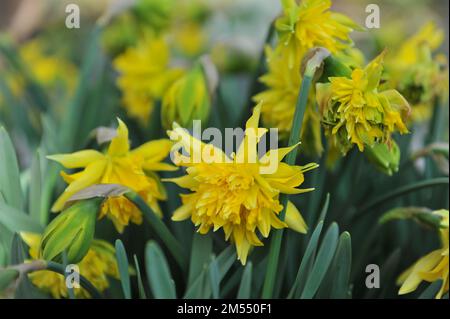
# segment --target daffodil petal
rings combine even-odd
[[[190,217],[192,210],[193,209],[189,206],[187,205],[183,205],[176,209],[171,219],[174,221],[182,221],[187,219]]]
[[[104,156],[103,154],[95,150],[84,150],[76,152],[69,154],[56,154],[47,156],[48,159],[55,161],[61,164],[67,168],[82,168],[87,166],[91,163],[102,159]]]
[[[441,257],[440,254],[440,250],[436,250],[423,257],[416,262],[412,268],[407,270],[408,272],[408,276],[401,276],[404,281],[401,286],[399,292],[400,295],[409,293],[415,290],[422,281],[423,280],[420,275],[420,271],[421,272],[429,271],[436,266],[439,261]]]
[[[52,207],[52,211],[55,212],[62,210],[66,201],[76,193],[85,188],[99,182],[104,170],[106,165],[106,161],[98,161],[87,166],[83,172],[78,179],[73,182],[67,187],[63,193],[57,200]]]
[[[169,153],[173,144],[173,142],[168,139],[160,139],[158,140],[154,140],[146,143],[131,151],[131,154],[136,155],[142,156],[142,157],[146,163],[150,163],[159,162],[165,158]]]
[[[130,147],[128,137],[128,129],[124,122],[118,118],[118,120],[117,118],[119,124],[117,130],[117,136],[112,139],[108,149],[108,155],[113,156],[117,156],[124,155],[129,151]]]

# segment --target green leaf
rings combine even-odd
[[[11,263],[12,265],[16,265],[20,264],[24,262],[26,258],[26,254],[25,254],[23,242],[19,235],[15,233],[12,241],[11,252]]]
[[[8,252],[5,246],[5,245],[1,239],[0,237],[0,268],[6,266],[8,262]]]
[[[323,279],[315,298],[322,299],[345,299],[350,297],[351,291],[349,282],[350,280],[352,259],[351,250],[351,238],[349,232],[343,232],[339,238],[339,240],[335,255],[326,275]]]
[[[293,285],[287,298],[300,298],[300,293],[303,289],[307,278],[313,263],[314,259],[315,251],[316,251],[320,236],[323,226],[323,221],[320,221],[316,227],[312,235],[304,254],[295,280]]]
[[[13,207],[19,209],[23,209],[23,199],[22,190],[20,184],[20,174],[16,154],[11,140],[5,129],[1,126],[0,131],[0,190],[6,202]]]
[[[339,229],[337,224],[333,223],[329,228],[325,235],[312,269],[308,277],[303,291],[300,297],[302,299],[309,299],[313,298],[319,288],[322,281],[325,276],[334,256],[338,240]]]
[[[188,281],[188,287],[193,283],[196,278],[200,275],[203,270],[205,266],[209,264],[212,251],[212,237],[209,235],[202,235],[196,232],[193,237],[189,270]]]
[[[0,224],[0,250],[2,249],[1,247],[3,247],[3,252],[1,256],[0,257],[1,258],[3,259],[1,263],[0,262],[0,266],[9,264],[10,256],[10,247],[11,249],[14,233],[7,228],[1,223]]]
[[[13,232],[20,232],[25,231],[37,233],[41,233],[43,231],[43,227],[32,218],[28,215],[21,211],[13,207],[6,204],[0,202],[0,223],[4,225],[8,229]]]
[[[186,292],[183,297],[183,299],[205,299],[210,298],[211,291],[210,289],[210,285],[204,283],[208,281],[207,274],[208,267],[205,266],[205,268],[193,283],[188,287]]]
[[[44,226],[46,222],[46,216],[41,216],[41,197],[42,179],[40,159],[40,152],[38,151],[35,155],[32,162],[31,169],[30,183],[29,194],[29,204],[28,202],[29,212],[30,216],[32,217],[34,221]]]
[[[330,297],[334,299],[345,299],[348,297],[350,276],[351,274],[352,257],[352,253],[351,238],[350,233],[345,232],[341,234],[336,252],[330,272],[334,278],[331,292]]]
[[[237,299],[250,299],[251,295],[252,272],[252,261],[248,262],[243,273],[237,296]]]
[[[11,283],[19,277],[19,273],[17,270],[13,269],[3,269],[5,270],[0,270],[0,293],[4,291],[7,287],[8,288]]]
[[[324,221],[326,217],[326,215],[328,211],[330,199],[330,195],[331,194],[327,193],[325,201],[320,214],[318,222]]]
[[[138,260],[136,255],[134,255],[134,260],[136,271],[137,280],[139,293],[139,297],[142,299],[147,299],[147,298],[144,286],[142,279],[142,277]]]
[[[176,297],[175,285],[171,275],[167,261],[161,249],[157,243],[153,241],[149,241],[146,246],[145,252],[146,268],[149,284],[152,291],[154,297],[158,299],[175,299]]]
[[[209,265],[205,265],[201,273],[187,289],[184,298],[187,299],[210,298],[212,292],[211,289],[210,275],[209,274],[211,267],[211,262]],[[229,246],[220,253],[216,259],[219,271],[218,276],[218,281],[220,286],[220,282],[228,272],[231,267],[234,263],[236,259],[236,255],[233,247]],[[217,266],[213,265],[214,269]]]
[[[209,276],[213,298],[216,299],[220,298],[219,294],[220,288],[220,284],[221,278],[217,260],[215,256],[212,256],[209,268]]]
[[[428,286],[420,295],[418,298],[419,299],[434,299],[441,288],[443,283],[442,280],[438,280],[428,285]]]
[[[233,264],[235,263],[236,259],[236,254],[234,249],[231,245],[221,252],[217,258],[219,266],[220,272],[220,280],[222,280],[225,275],[226,275]]]
[[[131,292],[129,272],[129,265],[125,249],[123,244],[121,240],[117,239],[115,243],[115,249],[118,266],[120,277],[121,284],[123,292],[125,299],[131,299]]]

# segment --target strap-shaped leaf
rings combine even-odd
[[[210,235],[203,235],[195,233],[193,237],[190,261],[188,280],[188,286],[190,286],[201,273],[205,266],[209,264],[212,251],[212,239]]]
[[[143,281],[142,282],[142,277],[139,263],[136,255],[134,255],[134,261],[136,270],[137,284],[138,282],[139,297],[142,299],[147,299],[147,298]]]
[[[43,231],[43,227],[32,218],[32,217],[17,209],[4,203],[0,203],[0,223],[4,225],[8,229],[13,232],[20,232],[25,231],[29,232],[40,233]]]
[[[45,225],[46,220],[46,216],[41,216],[41,199],[42,179],[40,157],[40,152],[38,151],[33,158],[30,173],[29,201],[28,205],[29,209],[29,213],[33,220],[41,225]]]
[[[149,241],[146,246],[145,252],[146,268],[149,285],[151,289],[153,296],[158,299],[176,299],[176,294],[175,285],[171,275],[167,261],[161,249],[158,244],[154,241]]]
[[[312,269],[306,281],[305,286],[300,298],[305,299],[309,299],[313,298],[317,291],[330,265],[335,254],[336,249],[338,241],[339,226],[334,222],[329,228],[325,235],[319,250]]]
[[[6,202],[11,206],[18,209],[23,209],[23,199],[22,190],[20,184],[20,175],[15,150],[8,134],[2,126],[0,129],[0,190]]]
[[[334,278],[331,292],[329,297],[336,299],[344,299],[348,298],[349,288],[350,290],[349,284],[351,272],[352,257],[352,253],[351,238],[350,233],[344,232],[340,236],[338,245],[331,269]]]
[[[323,226],[323,221],[320,221],[316,227],[313,233],[306,249],[297,273],[297,275],[293,285],[287,298],[299,298],[304,286],[307,277],[313,264],[315,252],[317,247],[320,236]]]
[[[442,280],[438,280],[428,285],[428,287],[420,294],[419,299],[434,299],[437,294],[441,288],[442,284]]]
[[[125,299],[131,299],[131,291],[129,271],[129,264],[124,245],[120,239],[117,239],[115,243],[115,250],[117,261],[120,278],[122,288]]]
[[[246,266],[242,276],[241,281],[238,292],[237,299],[249,299],[251,296],[252,273],[252,261],[248,262]]]

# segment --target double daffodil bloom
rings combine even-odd
[[[419,285],[422,281],[433,282],[438,280],[442,280],[442,285],[436,296],[439,300],[443,295],[449,291],[449,210],[441,210],[433,213],[442,215],[441,229],[439,230],[442,246],[443,247],[428,254],[421,258],[413,265],[402,274],[400,276],[397,281],[400,286],[399,294],[406,294],[416,290]]]
[[[409,132],[404,122],[409,114],[410,107],[404,97],[396,90],[379,91],[380,80],[383,68],[382,64],[384,53],[382,53],[363,69],[357,68],[352,71],[351,78],[343,77],[329,77],[330,83],[320,83],[316,85],[317,92],[316,96],[323,117],[322,121],[327,134],[333,137],[334,142],[344,154],[355,144],[362,153],[365,146],[372,146],[376,143],[391,143],[391,134],[396,131],[402,134]]]
[[[260,138],[266,133],[266,129],[258,128],[261,108],[259,104],[246,124],[245,136],[237,151],[229,156],[219,149],[211,144],[204,144],[176,125],[168,133],[172,140],[177,140],[189,155],[176,154],[174,161],[176,165],[187,167],[185,176],[167,180],[175,183],[181,187],[189,189],[191,193],[181,195],[182,205],[174,213],[172,219],[177,222],[190,218],[198,228],[198,233],[205,234],[212,230],[216,231],[221,228],[224,230],[226,240],[231,239],[236,247],[238,259],[245,265],[251,246],[263,246],[256,230],[266,239],[269,235],[272,227],[277,229],[288,227],[300,233],[306,233],[307,227],[300,213],[292,203],[288,202],[285,221],[280,220],[279,215],[283,208],[279,200],[280,194],[297,194],[313,190],[314,189],[297,189],[304,181],[303,173],[319,166],[312,163],[305,166],[291,166],[280,161],[297,145],[291,147],[271,150],[259,159],[257,153],[257,145]],[[272,164],[276,164],[271,172],[263,170]]]
[[[444,32],[436,27],[433,23],[428,23],[421,28],[418,32],[403,43],[394,54],[387,56],[386,67],[388,78],[385,86],[394,87],[407,98],[411,105],[412,110],[411,117],[412,121],[423,121],[430,118],[437,99],[442,98],[444,99],[448,97],[448,63],[445,55],[434,55],[434,53],[440,46],[444,39]]]
[[[114,66],[120,73],[117,83],[123,94],[122,102],[129,116],[138,120],[143,125],[147,124],[154,108],[154,103],[161,98],[168,87],[178,78],[183,74],[182,69],[169,67],[170,57],[169,47],[163,38],[155,38],[147,36],[143,38],[136,47],[130,48],[120,55],[114,61]]]
[[[349,35],[353,31],[361,28],[350,19],[344,15],[329,10],[332,4],[331,0],[303,0],[298,4],[296,0],[282,0],[283,11],[283,15],[275,21],[275,26],[280,38],[278,48],[288,50],[287,58],[290,68],[294,67],[295,61],[301,58],[310,49],[317,46],[325,48],[334,53],[354,45]]]
[[[115,255],[115,249],[112,245],[105,241],[95,239],[92,244],[86,256],[77,264],[80,274],[92,283],[98,291],[102,292],[108,288],[110,284],[108,277],[119,279],[118,268]],[[44,291],[51,294],[53,298],[59,299],[68,297],[68,290],[66,285],[66,281],[63,275],[47,270],[41,270],[29,273],[29,278],[35,286]],[[29,251],[30,257],[34,260],[40,259],[39,246],[41,236],[39,234],[23,233],[21,235],[26,244],[29,246]],[[89,298],[91,297],[87,291],[81,288],[74,288],[74,293],[77,298]]]
[[[66,201],[73,195],[79,191],[95,184],[121,184],[140,194],[157,215],[162,215],[157,200],[166,200],[166,193],[155,171],[168,171],[176,169],[174,166],[161,162],[169,153],[172,143],[167,138],[148,142],[131,151],[128,136],[128,127],[119,119],[117,134],[111,141],[105,154],[95,150],[84,150],[70,154],[61,154],[48,156],[49,159],[56,161],[70,169],[83,169],[70,175],[62,171],[61,175],[69,185],[52,207],[52,211],[59,211],[63,208]],[[130,221],[139,224],[143,221],[141,213],[131,202],[121,196],[108,198],[103,204],[100,213],[100,218],[106,216],[112,220],[117,230],[121,232]]]

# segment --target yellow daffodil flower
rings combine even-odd
[[[285,54],[278,54],[268,46],[265,48],[268,65],[268,72],[260,78],[260,81],[266,85],[267,89],[253,97],[253,101],[258,103],[262,102],[261,114],[263,123],[267,127],[276,127],[279,131],[280,139],[287,140],[289,136],[298,96],[301,83],[301,79],[299,61],[293,69],[289,67]],[[318,112],[313,98],[314,94],[310,94],[310,98],[305,112],[302,130],[302,145],[304,152],[310,155],[319,155],[323,150],[321,139],[321,130],[320,115]]]
[[[290,68],[294,67],[295,61],[301,57],[310,49],[317,46],[326,48],[333,53],[351,46],[353,43],[349,36],[352,31],[360,29],[353,21],[344,15],[329,11],[332,4],[331,0],[303,0],[298,4],[296,0],[282,0],[283,11],[283,15],[275,21],[275,26],[280,38],[279,49],[287,49],[288,53],[287,57]]]
[[[362,153],[365,146],[371,146],[378,142],[390,144],[392,132],[398,131],[402,134],[409,132],[404,122],[409,113],[410,108],[408,103],[402,95],[396,90],[388,90],[382,91],[378,90],[383,67],[382,63],[384,54],[383,52],[363,69],[357,68],[352,71],[351,78],[341,77],[329,77],[330,83],[320,83],[316,85],[317,92],[316,96],[323,117],[322,121],[325,127],[326,133],[331,136],[336,144],[344,154],[355,144]]]
[[[434,52],[439,48],[444,39],[444,32],[436,27],[433,23],[428,23],[421,28],[418,32],[407,40],[396,50],[394,54],[387,56],[386,68],[388,76],[387,87],[393,87],[406,97],[411,104],[412,111],[411,120],[415,122],[430,119],[436,99],[441,98],[445,99],[448,95],[448,63],[446,57],[442,55],[433,56]]]
[[[108,277],[119,279],[118,268],[115,255],[115,248],[106,241],[95,239],[92,244],[86,256],[77,264],[80,274],[92,283],[98,291],[102,292],[108,288],[110,284]],[[55,272],[46,270],[42,270],[29,273],[29,278],[34,285],[40,289],[51,294],[53,298],[59,299],[68,297],[68,291],[64,276]],[[37,234],[27,233],[22,233],[21,235],[26,244],[29,246],[29,254],[32,260],[40,259],[39,246],[41,236]],[[90,298],[89,292],[82,288],[74,288],[75,298]]]
[[[52,207],[52,211],[60,211],[68,199],[79,191],[95,184],[121,184],[140,194],[157,215],[162,215],[157,200],[166,200],[166,193],[155,171],[168,171],[176,169],[173,165],[160,162],[168,155],[172,143],[166,139],[157,140],[148,142],[131,151],[128,136],[128,128],[120,119],[116,137],[113,137],[105,154],[95,150],[84,150],[70,154],[60,154],[48,156],[48,158],[58,162],[68,169],[82,168],[82,170],[70,175],[62,171],[61,175],[69,185]],[[130,221],[137,224],[142,222],[141,212],[128,200],[121,196],[109,198],[103,203],[99,218],[106,216],[112,220],[117,230],[121,232]]]
[[[122,102],[129,116],[136,119],[143,125],[147,125],[156,101],[161,99],[167,88],[178,78],[183,74],[182,69],[169,67],[170,58],[170,54],[168,46],[164,39],[151,37],[147,36],[135,47],[128,49],[114,60],[114,66],[120,73],[117,83],[123,94]]]
[[[397,283],[401,286],[399,292],[400,295],[409,293],[417,289],[417,288],[422,281],[433,282],[438,280],[442,280],[442,285],[436,296],[439,300],[443,295],[449,291],[449,210],[440,210],[440,211],[433,212],[442,216],[440,235],[442,246],[442,248],[436,250],[419,259],[419,260],[402,274],[399,276]]]
[[[181,53],[189,57],[193,57],[197,56],[202,52],[205,47],[207,41],[207,37],[204,31],[198,23],[191,22],[175,27],[172,32],[174,47]]]
[[[34,40],[21,47],[20,54],[26,64],[30,69],[33,75],[38,82],[48,87],[50,86],[54,88],[63,85],[63,88],[68,92],[72,92],[75,86],[77,77],[77,71],[74,65],[59,56],[50,55],[46,55],[42,42]]]
[[[29,71],[34,80],[35,80],[46,89],[53,92],[62,92],[67,95],[74,90],[78,73],[76,67],[71,63],[60,56],[48,54],[42,41],[38,39],[26,43],[20,48],[19,53],[24,65]],[[24,80],[20,75],[9,72],[6,72],[5,78],[9,88],[14,96],[19,96],[23,93],[25,86]],[[58,94],[58,98],[61,99],[61,94]]]
[[[297,194],[313,190],[314,189],[297,189],[304,181],[303,173],[319,166],[313,163],[302,166],[290,166],[280,161],[296,146],[268,151],[263,157],[257,158],[257,145],[260,138],[266,133],[266,129],[258,128],[261,108],[259,104],[246,124],[245,136],[237,151],[229,156],[219,149],[211,144],[204,144],[176,125],[168,133],[172,140],[178,140],[190,156],[175,153],[175,165],[187,167],[186,175],[168,180],[184,188],[190,189],[191,193],[181,195],[183,205],[174,212],[172,219],[177,222],[190,218],[198,228],[198,233],[205,234],[212,230],[216,231],[221,228],[224,230],[226,240],[231,239],[236,247],[238,259],[245,265],[251,247],[264,245],[256,232],[266,239],[269,235],[272,227],[277,229],[288,227],[300,233],[306,233],[307,227],[301,215],[294,205],[288,202],[285,221],[280,220],[278,216],[283,208],[279,200],[280,194]],[[263,171],[270,158],[275,158],[276,166],[274,171],[270,173]]]

